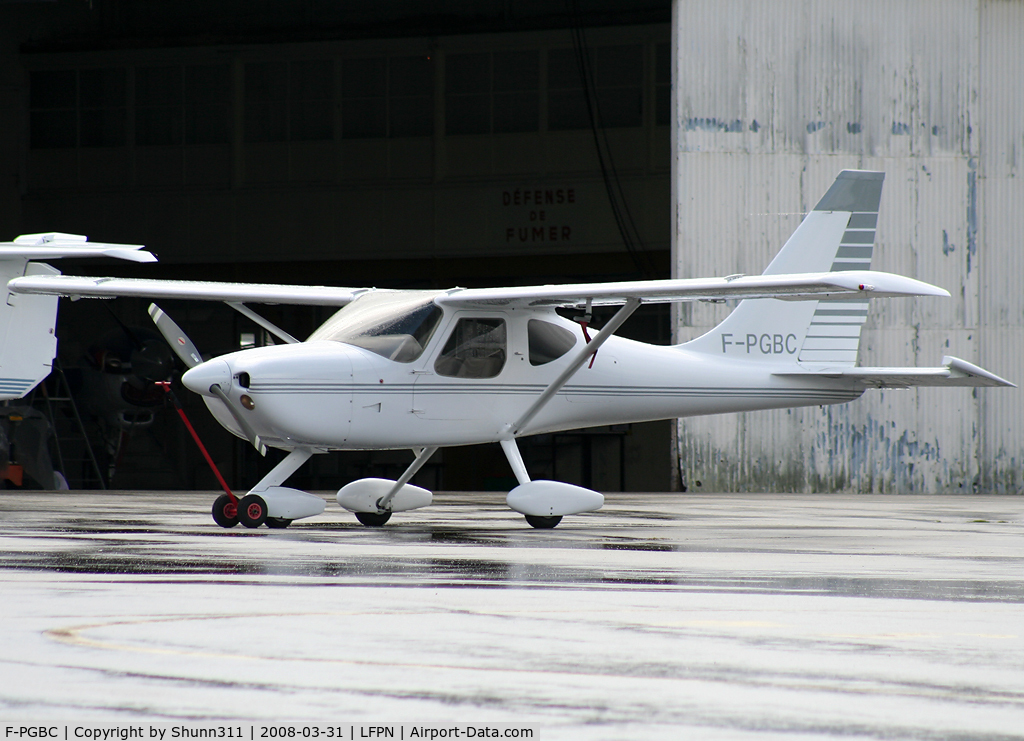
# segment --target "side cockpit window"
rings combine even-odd
[[[461,318],[458,322],[448,338],[435,363],[435,371],[441,376],[484,379],[496,377],[505,365],[507,354],[507,338],[505,321],[501,319],[477,318]]]
[[[531,319],[528,323],[529,360],[532,365],[537,366],[546,364],[564,355],[575,346],[577,339],[575,335],[567,329],[542,320]]]

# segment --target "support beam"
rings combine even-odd
[[[293,336],[281,329],[240,302],[235,302],[227,301],[226,304],[282,340],[286,343],[291,344],[298,344],[300,341]]]

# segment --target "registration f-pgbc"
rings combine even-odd
[[[130,741],[134,739],[147,739],[151,741],[167,741],[181,739],[237,739],[241,741],[279,741],[293,739],[344,739],[348,741],[363,739],[385,739],[427,741],[436,741],[450,739],[536,739],[540,737],[536,728],[503,724],[485,725],[459,724],[440,725],[426,724],[284,724],[266,725],[260,724],[150,723],[103,725],[62,724],[45,724],[5,725],[3,741],[35,739],[59,741]]]

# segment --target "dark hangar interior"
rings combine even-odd
[[[143,244],[161,258],[157,265],[61,261],[55,265],[64,273],[211,280],[400,288],[443,288],[670,277],[670,1],[618,0],[411,2],[184,0],[0,0],[0,240],[49,230],[88,235],[91,240]],[[128,375],[123,352],[126,334],[150,332],[145,301],[60,301],[59,360],[79,405],[96,464],[89,463],[74,429],[58,430],[70,486],[121,488],[216,488],[216,482],[175,414],[164,404],[135,412],[105,408],[102,394],[88,388],[89,374]],[[527,438],[522,449],[531,473],[608,491],[671,489],[671,423],[662,422]],[[498,446],[443,449],[418,476],[417,483],[433,490],[506,490],[515,480]],[[166,302],[164,306],[205,353],[217,354],[268,341],[267,333],[226,306],[201,302]],[[302,488],[331,489],[363,476],[396,477],[408,464],[408,450],[318,455],[291,479]],[[250,486],[273,465],[216,425],[199,400],[182,391],[186,409],[232,487]],[[271,306],[260,310],[295,336],[306,336],[332,312],[326,308]],[[670,341],[668,308],[644,307],[620,333],[662,344]]]

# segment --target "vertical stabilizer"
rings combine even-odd
[[[4,299],[0,304],[0,400],[18,399],[23,396],[50,374],[57,344],[55,333],[58,296],[19,295],[3,290]],[[4,285],[13,278],[23,275],[56,275],[60,272],[45,264],[28,262],[24,259],[0,259],[0,278]]]
[[[56,351],[55,327],[59,297],[55,296],[18,294],[3,290],[0,305],[0,400],[21,398],[50,374]],[[65,257],[105,257],[140,262],[154,262],[156,257],[138,245],[89,242],[86,236],[51,232],[38,234],[21,235],[11,242],[0,242],[0,280],[4,289],[11,279],[25,275],[59,275],[59,271],[46,264],[29,261],[57,259]]]
[[[867,316],[868,300],[790,302],[774,299],[743,300],[726,319],[711,331],[684,345],[689,350],[725,355],[731,358],[776,362],[803,362],[825,365],[853,366],[856,362],[861,328]],[[801,223],[766,269],[763,274],[822,272],[870,269],[884,172],[846,170],[841,172],[827,192]]]

